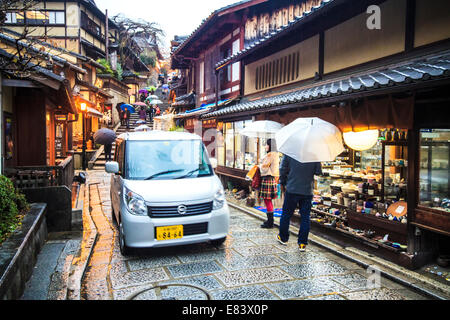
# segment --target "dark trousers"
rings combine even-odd
[[[283,212],[280,221],[280,237],[282,241],[287,242],[289,238],[289,232],[290,220],[295,210],[299,205],[301,218],[299,235],[298,236],[298,244],[308,244],[308,239],[310,228],[310,213],[312,205],[312,196],[308,195],[303,195],[286,192],[283,207]]]
[[[112,144],[107,144],[105,145],[104,146],[105,158],[107,162],[110,161],[112,161],[111,153],[112,149]]]
[[[129,118],[125,118],[127,119],[123,119],[125,120],[126,128],[129,129]]]

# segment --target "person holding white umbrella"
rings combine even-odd
[[[344,151],[342,140],[342,135],[339,129],[332,124],[317,118],[300,118],[282,129],[276,135],[276,140],[280,150],[284,155],[280,169],[280,181],[281,189],[285,196],[283,207],[283,213],[280,220],[279,234],[277,235],[277,239],[281,244],[286,245],[289,238],[289,230],[290,220],[297,206],[299,206],[301,218],[298,240],[299,250],[302,252],[306,250],[310,228],[310,213],[312,205],[314,175],[322,175],[321,162],[326,161],[334,161],[337,156]]]

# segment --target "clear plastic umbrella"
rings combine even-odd
[[[276,133],[283,128],[283,125],[277,122],[272,121],[268,120],[258,121],[254,122],[247,126],[242,130],[241,129],[240,134],[252,138],[274,138]]]
[[[157,99],[155,100],[153,100],[149,103],[152,105],[164,104],[163,103],[163,102]]]
[[[304,163],[317,162],[334,161],[337,156],[345,150],[343,144],[341,131],[334,125],[319,118],[300,118],[281,129],[275,136],[279,152],[283,153],[300,162]]]

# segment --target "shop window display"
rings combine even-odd
[[[252,138],[247,137],[240,134],[241,130],[247,125],[253,122],[250,120],[245,121],[240,121],[231,123],[225,123],[218,125],[221,129],[219,133],[223,132],[223,138],[224,144],[218,144],[217,151],[218,149],[218,164],[221,166],[225,166],[229,168],[234,168],[242,170],[249,170],[254,165],[258,163],[258,156],[259,152],[258,147],[258,140],[261,145],[262,139]]]
[[[450,152],[450,129],[425,129],[420,131],[420,200],[419,204],[423,206],[443,211],[450,212],[450,198],[449,189],[450,182],[449,178],[450,168],[449,164]]]
[[[251,138],[245,137],[245,169],[248,170],[258,163],[258,139],[256,138]],[[254,121],[248,120],[244,122],[244,127],[246,127],[252,123]]]
[[[313,200],[312,221],[326,227],[340,230],[345,233],[350,233],[357,237],[378,246],[383,246],[388,250],[395,250],[402,251],[406,250],[407,196],[406,192],[407,178],[407,155],[406,130],[386,129],[379,131],[379,139],[375,146],[365,151],[356,151],[349,148],[333,162],[322,163],[323,176],[315,178],[315,195]]]

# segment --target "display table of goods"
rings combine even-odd
[[[344,169],[323,169],[323,176],[316,178],[316,186],[312,211],[311,220],[324,226],[345,232],[369,242],[398,251],[403,251],[407,249],[406,243],[407,229],[407,204],[401,197],[403,190],[406,186],[405,182],[398,179],[392,181],[392,187],[397,189],[397,199],[384,199],[382,192],[382,175],[380,171],[368,169],[356,172],[346,168]]]

